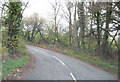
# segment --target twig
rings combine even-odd
[[[25,6],[22,12],[22,15],[27,6],[29,2],[30,1],[28,1]]]

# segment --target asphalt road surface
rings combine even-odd
[[[117,80],[117,78],[113,76],[109,73],[101,70],[90,65],[77,59],[73,58],[69,56],[63,55],[59,53],[52,51],[37,47],[29,45],[30,46],[27,46],[28,51],[33,55],[35,61],[34,66],[34,67],[30,73],[22,78],[24,80]]]

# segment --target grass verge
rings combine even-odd
[[[7,78],[11,76],[15,76],[16,78],[16,72],[19,72],[20,68],[22,68],[28,63],[29,59],[29,55],[24,55],[26,56],[22,56],[17,59],[9,59],[5,61],[3,61],[2,70],[2,76],[5,78]]]

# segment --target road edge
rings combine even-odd
[[[22,68],[21,68],[23,71],[20,76],[21,78],[17,78],[17,80],[24,80],[22,79],[23,77],[31,72],[34,66],[34,61],[35,63],[34,56],[33,58],[32,54],[29,54],[29,56],[30,58],[28,63]]]

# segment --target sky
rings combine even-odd
[[[21,1],[27,3],[27,1],[29,1],[29,4],[28,4],[26,9],[25,10],[23,14],[24,17],[27,17],[33,15],[34,13],[38,13],[40,17],[47,18],[48,18],[49,15],[52,9],[52,7],[50,3],[49,2],[49,1],[52,2],[55,0],[20,0]],[[3,3],[6,2],[10,1],[8,0],[0,0],[1,3],[0,3],[0,7],[2,2]],[[19,1],[17,0],[12,0],[15,1]],[[24,6],[23,7],[24,9]]]
[[[51,5],[48,0],[30,0],[28,5],[23,14],[24,17],[27,17],[35,13],[38,13],[40,17],[47,18],[48,18],[49,15],[52,8]]]

